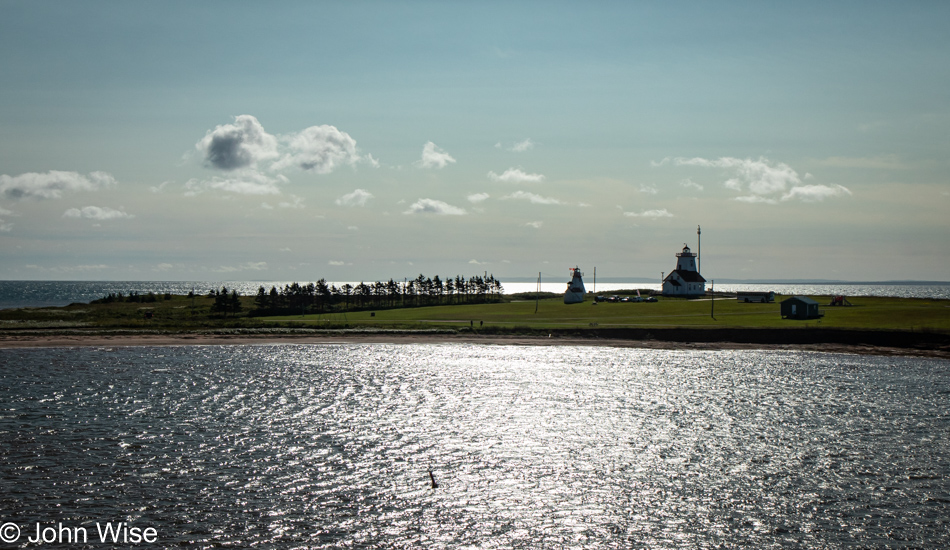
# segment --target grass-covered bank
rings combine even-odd
[[[341,330],[347,333],[421,333],[574,337],[595,339],[682,342],[736,342],[770,344],[838,343],[870,346],[950,348],[950,300],[867,297],[850,299],[852,306],[829,307],[830,297],[813,296],[822,306],[823,318],[805,321],[781,319],[779,303],[751,304],[724,297],[713,300],[661,299],[654,303],[586,303],[566,305],[557,297],[534,300],[517,299],[496,303],[340,311],[288,316],[253,316],[253,297],[241,297],[242,306],[237,314],[213,310],[213,297],[171,296],[147,303],[115,302],[71,305],[57,308],[31,308],[0,310],[0,335],[85,334],[195,334],[238,335],[315,334]]]

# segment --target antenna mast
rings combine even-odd
[[[697,227],[697,237],[698,241],[697,252],[697,271],[701,274],[701,266],[700,262],[701,258],[701,229],[699,225]]]

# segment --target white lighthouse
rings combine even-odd
[[[663,280],[662,295],[667,296],[694,297],[705,295],[705,280],[700,274],[697,268],[697,254],[691,252],[690,248],[685,243],[682,252],[676,254],[677,260],[677,267]]]
[[[575,267],[570,269],[572,276],[571,281],[568,282],[566,291],[564,295],[564,303],[567,304],[579,303],[583,302],[586,292],[582,277],[583,275],[579,268]]]

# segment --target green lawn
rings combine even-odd
[[[560,297],[528,301],[358,311],[274,317],[247,317],[247,312],[253,308],[253,297],[241,298],[245,310],[238,316],[210,315],[211,298],[174,296],[168,300],[145,303],[76,304],[61,308],[35,308],[0,310],[0,329],[115,328],[138,330],[197,330],[219,328],[266,328],[289,327],[327,328],[460,329],[469,327],[499,329],[569,329],[626,327],[631,328],[667,327],[674,328],[834,328],[950,332],[950,300],[850,297],[853,306],[829,307],[830,297],[812,296],[821,305],[824,318],[807,321],[781,319],[779,300],[769,304],[739,303],[735,299],[693,300],[659,298],[657,303],[585,303],[564,305]],[[147,311],[152,311],[152,319],[144,318]],[[715,319],[710,315],[714,304]]]
[[[733,299],[717,299],[714,304],[709,300],[660,299],[657,303],[586,303],[566,305],[559,299],[541,300],[536,306],[536,302],[516,302],[495,304],[443,306],[357,312],[265,318],[270,323],[297,323],[310,326],[335,325],[393,327],[460,327],[475,326],[545,328],[624,327],[714,327],[785,328],[814,327],[903,330],[950,332],[950,301],[892,298],[850,298],[853,306],[837,307],[822,306],[823,319],[803,321],[781,319],[779,302],[767,304],[740,303]],[[830,298],[814,296],[820,304],[829,304]]]

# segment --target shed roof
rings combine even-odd
[[[818,305],[818,302],[810,298],[802,296],[795,296],[782,301],[782,303],[790,302],[795,301],[811,305]]]

